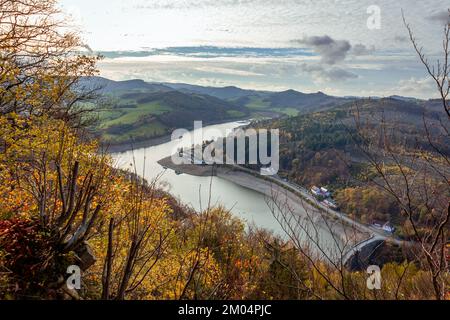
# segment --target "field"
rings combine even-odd
[[[247,109],[213,97],[196,94],[187,94],[176,91],[162,92],[147,92],[140,90],[129,90],[128,92],[122,91],[112,93],[107,95],[106,106],[98,109],[98,122],[96,129],[106,143],[115,144],[121,144],[133,141],[141,141],[159,137],[166,135],[176,128],[191,127],[195,120],[201,120],[206,123],[240,119],[250,116]]]
[[[136,104],[136,107],[133,108],[129,107],[123,107],[119,106],[109,111],[105,111],[103,116],[105,121],[102,123],[101,128],[107,128],[114,125],[127,124],[132,124],[138,121],[143,117],[149,115],[153,115],[157,116],[165,113],[171,111],[171,108],[167,106],[164,106],[157,102],[151,102],[153,103]]]
[[[166,135],[176,128],[191,128],[194,122],[200,120],[206,123],[215,123],[231,121],[239,119],[284,118],[295,117],[301,114],[329,109],[336,105],[347,103],[347,99],[328,96],[320,92],[308,94],[290,90],[281,92],[255,91],[244,90],[235,87],[213,88],[179,84],[172,87],[168,84],[147,83],[141,80],[119,81],[114,81],[102,78],[86,79],[86,83],[95,83],[105,88],[103,91],[106,102],[97,109],[99,123],[95,129],[106,142],[112,144],[121,144],[133,141],[141,141]]]

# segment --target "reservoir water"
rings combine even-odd
[[[281,228],[269,209],[264,195],[249,189],[245,188],[223,179],[215,177],[198,177],[184,174],[178,175],[172,170],[166,170],[156,162],[170,155],[179,147],[190,147],[193,137],[199,132],[194,130],[183,135],[181,139],[150,147],[119,153],[112,154],[117,166],[123,169],[136,170],[138,174],[150,181],[158,177],[159,185],[186,204],[197,210],[207,209],[210,194],[209,190],[211,185],[211,205],[221,205],[248,223],[273,231],[279,235],[283,234]],[[242,121],[203,127],[203,139],[207,140],[220,137],[209,134],[210,129],[221,132],[221,137],[225,136],[228,130],[232,130],[243,125]]]
[[[277,235],[287,239],[287,236],[273,215],[267,203],[267,198],[262,194],[218,177],[200,177],[183,174],[179,175],[170,169],[166,170],[156,162],[175,153],[178,148],[191,146],[195,135],[200,133],[198,129],[184,133],[179,139],[158,145],[120,153],[116,153],[112,155],[118,167],[134,172],[150,181],[158,178],[158,185],[186,204],[198,211],[207,209],[209,200],[212,206],[221,205],[243,220],[249,225],[253,225],[273,232]],[[307,228],[312,230],[319,242],[323,250],[327,251],[328,255],[336,256],[338,251],[336,242],[328,228],[323,226],[323,221],[318,220],[309,224]],[[229,131],[244,125],[241,121],[209,126],[203,128],[203,140],[209,140],[226,136]],[[301,205],[296,205],[296,215],[307,215]],[[300,231],[302,240],[315,247],[304,233]],[[322,255],[324,251],[318,250],[317,254]],[[333,234],[334,228],[338,231],[339,226],[333,226]],[[216,129],[213,134],[208,129]]]

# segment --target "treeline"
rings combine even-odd
[[[206,124],[221,122],[228,120],[241,119],[249,116],[249,111],[245,108],[237,105],[211,96],[189,93],[185,93],[174,90],[157,92],[135,92],[131,92],[120,95],[104,104],[110,105],[100,112],[100,118],[95,129],[98,133],[103,135],[104,140],[112,144],[118,144],[136,141],[142,141],[171,134],[176,128],[191,128],[194,122],[201,120]],[[132,117],[136,116],[136,120],[130,122],[127,115]],[[113,124],[108,122],[113,119]],[[155,106],[153,111],[151,104]],[[148,114],[142,114],[145,110]]]
[[[440,155],[434,148],[438,149],[445,157],[450,154],[447,149],[450,141],[448,136],[441,136],[443,131],[436,127],[438,113],[435,107],[430,109],[412,102],[407,103],[391,99],[363,100],[337,107],[331,110],[293,117],[267,121],[256,124],[258,128],[280,128],[280,175],[290,181],[309,188],[313,186],[325,186],[331,190],[342,211],[356,219],[368,224],[378,221],[389,222],[397,227],[397,234],[404,238],[413,238],[408,218],[402,215],[402,209],[393,195],[385,191],[386,181],[382,181],[382,173],[376,170],[374,161],[368,156],[376,155],[376,161],[382,162],[383,171],[393,180],[393,185],[399,190],[404,186],[402,182],[402,170],[412,172],[430,160],[445,171],[445,162],[439,159]],[[448,194],[440,173],[429,171],[420,175],[427,183],[420,187],[441,190],[429,195],[430,199],[439,211],[445,211],[447,204],[446,198]],[[429,142],[424,128],[417,125],[424,121],[433,121],[433,144]],[[429,218],[417,208],[417,224],[423,229],[430,224]],[[424,191],[416,189],[413,196],[419,203]],[[390,149],[398,158],[394,160],[386,150]],[[366,151],[370,147],[370,155]]]

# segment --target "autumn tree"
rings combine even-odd
[[[90,237],[96,227],[101,209],[108,200],[105,179],[111,172],[109,158],[97,154],[96,143],[82,143],[78,132],[74,129],[86,120],[84,113],[88,110],[79,103],[85,99],[92,97],[92,92],[83,91],[78,84],[80,77],[94,74],[97,57],[81,54],[82,42],[76,33],[69,31],[64,14],[58,9],[56,1],[28,0],[0,0],[0,120],[1,126],[0,149],[0,218],[17,221],[17,226],[36,228],[44,251],[32,253],[41,259],[31,266],[37,273],[36,279],[13,277],[22,295],[25,282],[41,283],[42,277],[48,277],[45,283],[54,283],[57,287],[61,285],[59,277],[62,273],[54,271],[57,266],[61,267],[61,257],[71,254],[79,250]],[[13,253],[7,251],[5,258],[10,272],[31,270],[19,267]],[[14,235],[1,233],[2,248]],[[4,227],[3,231],[15,230],[18,236],[22,229]],[[24,219],[30,223],[22,223]]]
[[[432,288],[430,293],[438,300],[445,299],[449,284],[448,261],[446,255],[450,236],[449,232],[450,212],[450,180],[449,172],[450,164],[448,152],[445,147],[450,141],[449,127],[450,123],[449,103],[448,98],[450,90],[449,74],[450,70],[449,52],[450,36],[450,23],[445,24],[442,45],[442,56],[434,65],[429,59],[415,36],[412,28],[403,16],[404,22],[414,49],[436,87],[439,99],[427,102],[441,105],[441,111],[437,117],[428,117],[430,110],[424,107],[421,126],[417,128],[416,134],[425,137],[426,144],[400,142],[398,127],[387,119],[382,111],[377,117],[376,126],[368,125],[373,120],[362,113],[357,104],[354,109],[354,124],[357,129],[352,134],[356,145],[364,156],[375,175],[369,180],[386,194],[399,209],[405,221],[404,233],[412,242],[412,249],[417,261],[425,271]]]
[[[76,32],[70,31],[67,27],[67,21],[64,14],[58,9],[56,0],[26,0],[22,1],[10,0],[0,0],[0,114],[7,114],[11,112],[34,114],[38,115],[47,114],[57,118],[74,121],[80,121],[80,115],[86,112],[86,108],[81,108],[78,102],[93,98],[94,91],[90,90],[85,91],[80,88],[75,88],[80,77],[93,75],[96,71],[95,64],[98,58],[88,54],[81,54],[85,46]]]

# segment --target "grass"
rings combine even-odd
[[[135,129],[119,134],[110,134],[104,133],[103,138],[107,141],[111,143],[123,143],[128,142],[133,140],[136,141],[140,141],[153,138],[162,136],[167,134],[167,127],[160,123],[160,122],[156,120],[145,126],[141,126]]]
[[[285,114],[288,116],[293,117],[294,117],[300,114],[299,110],[292,108],[272,108],[271,111],[273,111]]]
[[[159,117],[164,114],[177,111],[179,106],[175,103],[173,107],[161,101],[156,100],[145,103],[138,103],[144,99],[144,93],[135,92],[126,95],[116,92],[113,97],[112,107],[108,110],[99,110],[99,124],[98,129],[105,140],[111,143],[124,143],[133,140],[138,141],[163,136],[168,134],[168,127],[159,121]],[[270,111],[270,105],[261,98],[256,96],[251,98],[250,102],[247,107],[255,112],[262,111]],[[226,111],[226,118],[235,119],[246,117],[246,113],[240,110],[232,109]],[[285,111],[292,115],[296,114],[294,109]],[[183,123],[182,118],[179,123]]]
[[[124,112],[119,110],[110,110],[106,111],[102,111],[98,112],[98,118],[99,120],[102,124],[115,119],[120,118],[123,114],[124,116]]]
[[[292,117],[294,116],[298,116],[300,112],[297,109],[290,107],[283,108],[279,107],[275,108],[271,107],[270,103],[266,102],[263,98],[254,97],[250,97],[250,102],[247,103],[246,106],[248,108],[255,111],[270,111],[287,115]]]
[[[102,121],[101,129],[105,129],[111,126],[121,124],[132,124],[136,122],[141,118],[148,115],[153,115],[157,116],[165,113],[171,111],[171,108],[166,106],[161,105],[159,102],[152,102],[150,103],[142,104],[138,104],[136,108],[120,108],[120,106],[114,110],[108,111],[107,110],[103,116],[103,119],[108,121]]]
[[[245,113],[242,112],[237,110],[228,110],[227,113],[230,117],[236,118],[240,118],[245,116]]]
[[[246,104],[246,107],[250,109],[257,110],[262,109],[266,109],[270,107],[262,98],[252,97],[250,98],[250,102]]]
[[[173,109],[156,101],[138,104],[134,99],[119,99],[114,107],[109,110],[103,110],[99,112],[99,116],[100,124],[99,128],[103,133],[102,135],[105,140],[111,143],[123,143],[132,140],[141,140],[148,139],[165,135],[167,132],[167,127],[165,126],[156,119],[152,120],[147,118],[148,120],[144,125],[138,126],[130,130],[126,130],[120,133],[108,133],[107,129],[113,126],[126,125],[133,125],[135,124],[144,117],[153,116],[158,116],[171,111]],[[132,108],[124,106],[136,105]]]

